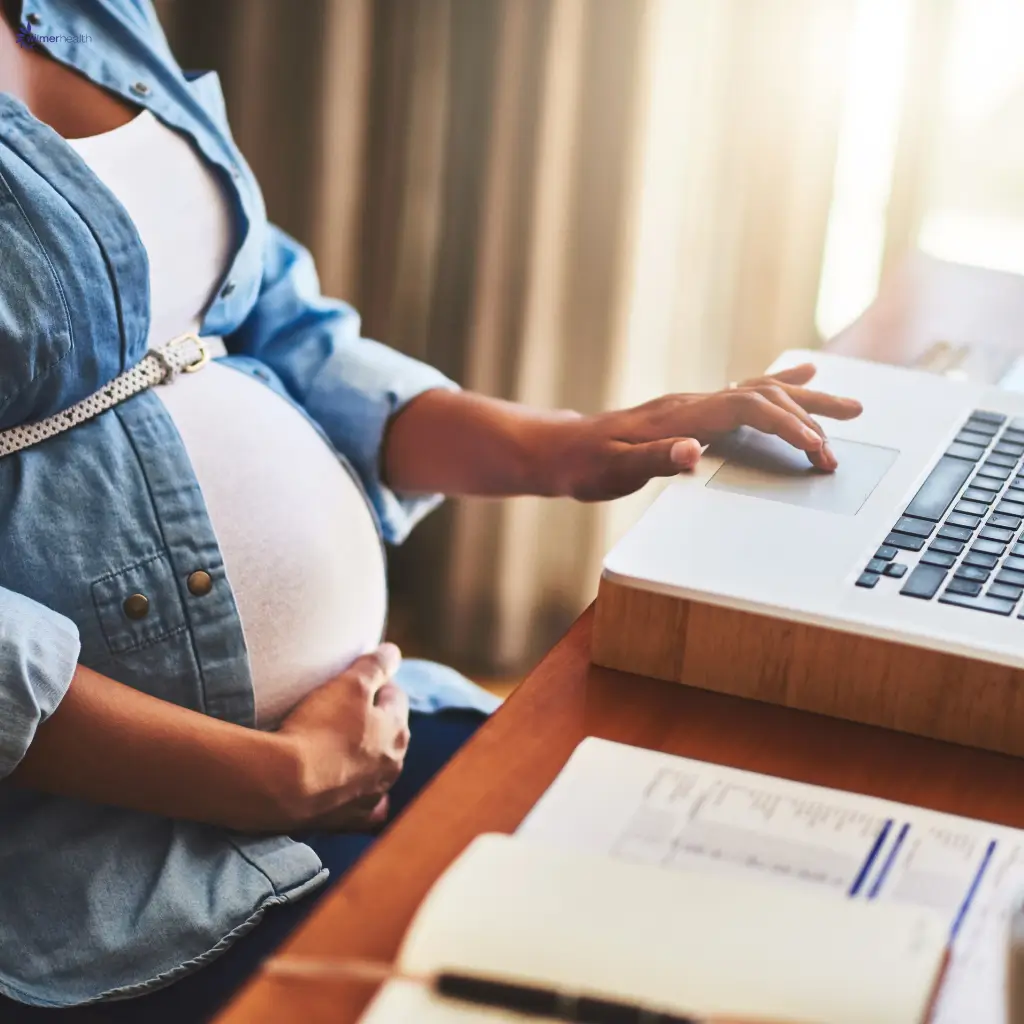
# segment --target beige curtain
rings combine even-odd
[[[885,241],[882,262],[882,277],[892,273],[905,263],[908,253],[915,249],[924,213],[930,169],[929,162],[935,159],[934,141],[945,98],[943,85],[952,37],[954,6],[953,0],[917,0],[913,6],[906,60],[904,94],[886,220]]]
[[[314,249],[326,291],[352,300],[364,314],[365,333],[435,364],[470,388],[523,401],[593,411],[671,391],[711,388],[759,370],[783,348],[814,343],[813,317],[830,191],[853,0],[302,0],[167,0],[158,6],[182,64],[220,68],[237,139],[263,183],[271,216]],[[429,519],[392,559],[393,617],[406,646],[477,672],[519,671],[547,648],[594,594],[602,551],[648,499],[651,490],[603,508],[529,499],[453,502]]]

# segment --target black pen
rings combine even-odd
[[[279,956],[266,961],[263,970],[273,975],[297,978],[333,980],[359,980],[369,983],[392,981],[408,982],[426,987],[440,996],[454,1001],[510,1011],[541,1019],[589,1024],[787,1024],[782,1020],[759,1017],[703,1017],[667,1012],[648,1006],[495,978],[448,971],[422,975],[398,972],[389,965],[360,960],[321,960],[296,956]]]

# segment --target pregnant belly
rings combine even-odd
[[[242,623],[250,661],[259,727],[274,726],[300,699],[380,641],[386,617],[385,561],[372,515],[361,490],[327,444],[299,411],[257,380],[228,366],[212,363],[197,374],[179,376],[171,386],[156,389],[185,443],[217,536]]]

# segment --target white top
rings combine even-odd
[[[171,385],[156,389],[186,445],[218,539],[242,623],[250,660],[259,726],[273,726],[299,699],[380,641],[386,615],[386,582],[383,552],[367,501],[335,454],[299,411],[257,380],[215,362],[195,374],[179,376]],[[150,348],[198,327],[228,265],[233,227],[227,200],[216,178],[185,139],[146,110],[124,126],[99,136],[68,141],[131,215],[149,259],[151,307]]]

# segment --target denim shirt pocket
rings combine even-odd
[[[187,629],[187,623],[170,561],[165,554],[156,554],[96,580],[92,583],[92,595],[102,630],[111,654],[120,655],[158,643]]]

